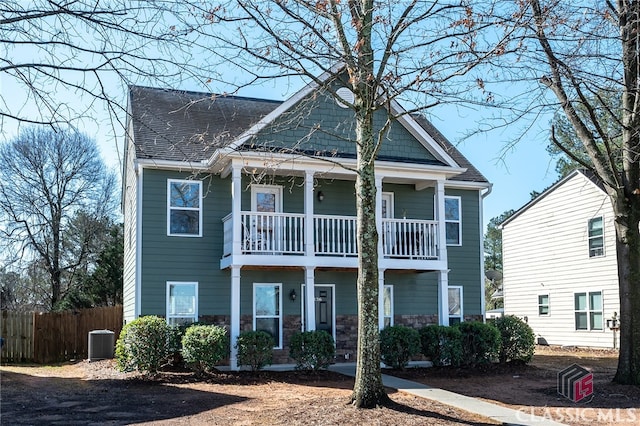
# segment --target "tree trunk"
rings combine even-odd
[[[376,227],[376,211],[375,154],[375,146],[373,134],[373,112],[364,108],[357,115],[357,146],[358,170],[355,187],[357,208],[358,276],[357,283],[358,309],[358,334],[356,378],[351,402],[358,408],[373,408],[389,401],[383,386],[380,365],[381,360],[379,339],[378,272],[378,233]]]
[[[618,269],[620,308],[620,348],[617,371],[613,380],[618,383],[640,385],[640,310],[633,308],[640,306],[640,233],[638,227],[640,216],[640,195],[632,194],[629,198],[625,197],[621,200],[613,197],[613,206],[616,217],[616,245]]]

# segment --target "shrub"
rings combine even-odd
[[[151,374],[156,373],[161,366],[167,361],[168,353],[169,327],[164,319],[156,316],[144,316],[136,319],[125,325],[122,330],[116,344],[116,355],[117,365],[120,370],[125,372],[138,371],[144,374]]]
[[[182,355],[188,366],[194,370],[197,374],[201,374],[214,368],[216,364],[227,356],[228,350],[228,342],[226,330],[222,327],[214,325],[193,325],[187,328],[182,340]]]
[[[249,365],[252,371],[258,371],[267,365],[271,364],[273,360],[273,348],[275,345],[275,340],[270,334],[264,331],[247,331],[240,334],[237,340],[236,347],[238,351],[238,365]]]
[[[380,333],[380,348],[382,361],[387,365],[395,369],[404,369],[408,364],[411,357],[420,353],[420,339],[419,332],[412,328],[400,325],[386,327]]]
[[[296,361],[296,369],[311,370],[317,371],[328,366],[333,362],[335,355],[335,347],[333,337],[325,331],[321,330],[315,330],[317,331],[298,332],[292,335],[290,343],[290,351],[289,356]]]
[[[504,363],[514,361],[519,361],[527,363],[532,359],[535,348],[535,337],[533,331],[529,325],[522,320],[512,315],[508,315],[496,319],[495,324],[500,334],[500,341],[499,362]]]
[[[422,354],[431,360],[435,366],[451,365],[456,366],[460,365],[462,358],[462,335],[460,331],[457,327],[452,327],[436,325],[428,325],[419,330],[421,342],[421,346]]]
[[[463,322],[456,325],[462,334],[462,363],[466,365],[476,365],[482,363],[489,363],[495,360],[499,351],[500,343],[500,335],[496,327],[479,322]]]

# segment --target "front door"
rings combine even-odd
[[[282,213],[282,187],[273,185],[252,185],[251,189],[252,195],[252,211],[251,230],[252,246],[259,251],[273,251],[279,248],[280,231],[279,227],[280,223],[277,216],[272,213]]]
[[[332,287],[324,286],[315,286],[315,306],[316,326],[316,330],[323,330],[333,336],[333,302]]]

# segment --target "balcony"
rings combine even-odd
[[[319,260],[313,264],[327,264],[348,267],[356,264],[355,260],[358,254],[356,235],[356,217],[335,215],[313,215],[313,245],[306,245],[305,214],[259,212],[240,212],[241,231],[239,253],[233,253],[233,227],[232,214],[227,215],[223,220],[224,228],[224,245],[222,266],[230,262],[224,258],[241,255],[243,260],[235,259],[242,264],[248,263],[254,264],[250,257],[260,257],[260,261],[264,266],[289,264],[293,266],[310,264],[295,257],[302,258],[312,256]],[[402,219],[383,219],[381,231],[382,245],[381,260],[406,261],[438,261],[438,222],[430,220]],[[410,263],[403,262],[404,267],[410,267]]]

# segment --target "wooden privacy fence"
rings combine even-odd
[[[71,311],[42,313],[36,312],[20,312],[2,311],[2,317],[1,334],[4,339],[4,345],[1,352],[3,362],[26,362],[47,363],[60,362],[72,359],[84,359],[88,357],[88,332],[95,330],[102,330],[106,329],[114,332],[116,340],[121,330],[123,322],[123,315],[122,306],[114,306]]]

